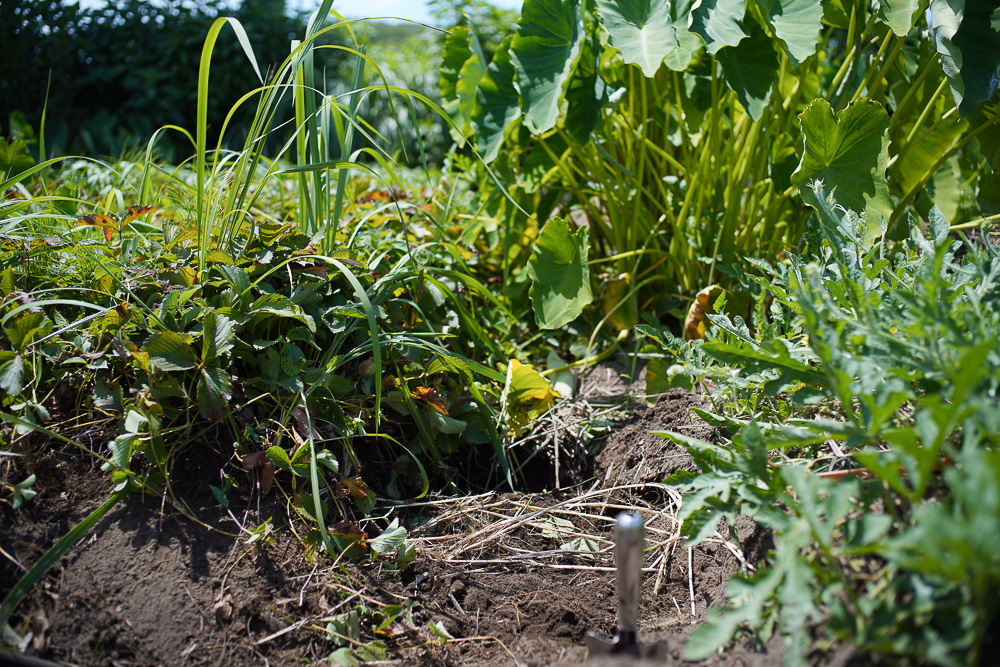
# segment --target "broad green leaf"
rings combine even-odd
[[[227,408],[228,401],[231,396],[231,379],[227,370],[220,368],[202,368],[198,382],[197,398],[200,412],[203,417],[210,420],[218,420],[224,415]]]
[[[465,63],[473,56],[469,39],[469,28],[463,24],[452,28],[445,39],[441,55],[441,63],[439,67],[439,86],[442,103],[442,107],[460,128],[463,124],[458,117],[459,101],[457,88],[460,72]]]
[[[232,349],[232,341],[234,337],[234,325],[230,319],[213,311],[204,320],[202,360],[205,364],[216,359]]]
[[[560,101],[578,55],[583,34],[583,23],[578,0],[525,0],[518,28],[510,49],[511,61],[516,69],[525,126],[533,133],[541,134],[555,127],[559,117]]]
[[[292,465],[286,451],[280,446],[275,445],[268,448],[267,452],[267,456],[276,467],[282,470],[290,470]]]
[[[379,554],[385,554],[390,552],[402,545],[408,535],[406,529],[400,526],[397,519],[393,519],[389,526],[377,537],[368,542],[373,551]]]
[[[474,31],[470,35],[470,42],[472,49],[471,55],[466,61],[460,70],[458,78],[456,91],[458,100],[458,117],[463,133],[467,133],[471,127],[470,120],[475,107],[477,92],[481,81],[487,70],[486,60]]]
[[[913,25],[913,18],[921,3],[917,0],[879,0],[879,18],[887,24],[898,37],[906,36]]]
[[[561,218],[552,218],[545,226],[535,244],[534,250],[528,261],[528,273],[532,283],[529,293],[538,325],[543,328],[550,329],[558,328],[574,320],[593,299],[588,261],[589,241],[589,230],[584,226],[571,233],[566,221]]]
[[[776,35],[780,40],[793,63],[799,64],[816,52],[822,26],[823,10],[822,3],[811,0],[771,0],[767,6],[768,21],[774,28]]]
[[[479,85],[472,114],[471,125],[476,137],[476,143],[484,161],[488,163],[496,159],[501,145],[509,129],[521,115],[518,90],[514,82],[515,68],[511,61],[510,48],[514,36],[509,36],[503,40]]]
[[[891,216],[892,206],[885,177],[885,170],[888,159],[888,115],[879,103],[863,97],[847,107],[837,117],[827,100],[815,99],[800,115],[800,124],[804,137],[805,148],[801,162],[792,176],[793,184],[798,185],[804,197],[808,194],[804,185],[815,180],[822,180],[828,193],[832,191],[839,203],[849,209],[867,214],[870,220],[877,221]]]
[[[0,389],[8,395],[12,397],[20,394],[23,388],[23,376],[24,366],[22,356],[9,351],[0,351]]]
[[[188,342],[188,338],[178,333],[171,331],[161,331],[152,336],[143,347],[143,351],[147,353],[152,364],[158,369],[168,371],[179,371],[193,369],[198,365],[198,359]]]
[[[692,10],[690,30],[702,37],[706,44],[708,52],[714,55],[720,48],[737,45],[747,34],[743,29],[741,24],[745,11],[744,0],[703,0]]]
[[[756,21],[748,21],[749,36],[736,46],[721,48],[716,55],[718,61],[722,68],[727,85],[737,94],[738,99],[752,120],[759,120],[768,102],[772,88],[778,77],[779,59],[771,40]]]
[[[931,17],[930,21],[941,63],[949,82],[960,115],[965,118],[983,101],[991,100],[997,91],[999,81],[997,74],[1000,63],[1000,32],[994,22],[995,2],[964,2],[960,0],[933,0],[930,4]]]
[[[581,145],[586,145],[589,141],[592,133],[599,123],[602,109],[606,99],[606,85],[604,79],[598,75],[601,48],[595,36],[585,40],[582,44],[576,70],[570,81],[565,94],[567,110],[564,123],[566,131]]]
[[[515,359],[511,359],[508,364],[505,385],[501,396],[501,400],[507,423],[515,432],[539,415],[553,406],[557,397],[548,381],[529,365],[524,365]]]
[[[43,337],[51,331],[53,324],[40,309],[34,312],[26,312],[18,316],[2,328],[7,335],[12,347],[17,351],[22,351],[35,340]]]
[[[625,62],[639,66],[645,76],[652,78],[667,55],[679,46],[671,14],[669,0],[596,0],[597,13],[608,32],[611,45],[620,51]]]

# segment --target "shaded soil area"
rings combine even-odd
[[[719,537],[689,550],[679,538],[676,517],[680,496],[660,484],[666,475],[692,465],[684,451],[649,431],[672,430],[709,440],[717,436],[713,428],[692,418],[691,407],[700,403],[699,397],[677,391],[660,397],[651,408],[639,401],[611,430],[586,479],[555,493],[500,493],[389,505],[373,514],[401,520],[417,548],[417,558],[404,572],[368,556],[351,561],[307,560],[300,540],[303,524],[285,524],[289,502],[276,490],[266,497],[239,496],[226,511],[207,491],[187,497],[196,522],[159,497],[129,496],[107,514],[24,600],[11,620],[27,654],[66,665],[286,665],[325,661],[338,647],[379,642],[355,653],[393,665],[576,665],[586,661],[585,634],[589,629],[609,638],[615,633],[616,607],[612,531],[614,518],[623,508],[641,512],[648,525],[639,621],[642,641],[664,643],[662,664],[679,664],[685,638],[711,605],[723,601],[726,581],[766,539],[749,520],[737,526],[739,543]],[[33,500],[17,511],[0,508],[0,594],[8,592],[22,572],[59,538],[108,497],[108,476],[81,458],[70,457]],[[779,641],[759,650],[746,640],[702,664],[711,665],[778,665],[784,654]],[[552,481],[581,474],[579,432],[563,438],[566,463]],[[253,529],[273,517],[276,530],[251,545],[239,527]],[[630,659],[593,655],[591,664],[627,664]]]

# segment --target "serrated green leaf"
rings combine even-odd
[[[36,312],[24,312],[2,327],[7,335],[12,347],[19,352],[34,341],[47,335],[52,330],[52,323],[40,309]]]
[[[227,370],[220,368],[202,368],[199,376],[197,392],[197,399],[201,416],[210,420],[218,420],[223,416],[228,408],[228,401],[231,396],[231,379]]]
[[[152,336],[143,347],[143,351],[147,353],[152,364],[160,370],[169,371],[180,371],[194,369],[198,364],[198,359],[189,343],[189,339],[183,335],[173,331],[161,331]]]
[[[888,161],[888,115],[879,103],[863,97],[851,104],[837,116],[827,100],[815,99],[800,115],[800,123],[805,139],[805,149],[801,162],[792,176],[792,181],[806,197],[807,183],[817,180],[823,181],[827,193],[833,191],[839,203],[849,209],[867,214],[870,220],[877,222],[892,215],[892,205],[884,172]]]
[[[533,252],[528,261],[528,274],[532,281],[529,293],[538,326],[547,329],[558,328],[574,320],[593,299],[588,261],[589,245],[589,230],[584,226],[571,233],[568,224],[563,218],[553,218],[545,226],[535,244]]]
[[[234,324],[230,319],[213,311],[208,314],[203,323],[202,363],[211,363],[232,349],[232,341],[234,337]]]
[[[276,467],[282,470],[290,470],[292,465],[287,453],[282,447],[276,445],[268,448],[267,452],[267,456]]]
[[[373,551],[379,554],[387,554],[403,544],[407,536],[407,532],[405,528],[399,526],[398,519],[393,519],[389,526],[377,537],[368,542]]]
[[[579,53],[583,32],[583,22],[578,0],[525,0],[510,51],[510,57],[516,71],[525,126],[533,133],[540,134],[554,128],[559,118],[561,99]]]
[[[726,46],[734,46],[740,43],[747,34],[741,25],[745,11],[744,0],[704,0],[692,10],[690,31],[702,37],[706,44],[709,53],[714,54],[720,49]]]
[[[5,356],[7,360],[0,363],[0,389],[8,395],[12,397],[20,394],[23,388],[23,380],[24,368],[22,355],[8,351],[1,351],[0,356],[1,361]]]
[[[511,60],[510,49],[514,36],[508,36],[501,43],[479,85],[471,117],[471,125],[476,137],[476,144],[484,161],[488,163],[495,160],[507,133],[521,115],[518,89],[514,82],[516,70]]]
[[[727,86],[736,93],[739,100],[751,119],[756,120],[760,118],[768,102],[773,85],[777,80],[779,61],[771,40],[756,21],[748,21],[748,37],[735,46],[720,49],[716,56],[722,68]]]

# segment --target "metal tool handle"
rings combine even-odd
[[[639,514],[632,512],[622,512],[617,518],[615,529],[616,585],[618,604],[618,619],[617,624],[619,633],[635,633],[638,628],[638,612],[640,595],[641,573],[644,545],[644,522]]]

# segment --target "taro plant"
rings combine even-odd
[[[715,532],[720,518],[733,523],[738,514],[748,514],[773,531],[775,548],[753,576],[735,578],[728,587],[729,608],[717,609],[687,643],[688,658],[705,657],[747,625],[764,639],[778,631],[790,646],[788,664],[805,664],[814,638],[841,639],[892,660],[911,659],[947,665],[981,664],[999,611],[996,596],[999,569],[996,557],[1000,491],[1000,427],[997,390],[1000,384],[995,286],[1000,272],[1000,253],[992,242],[955,241],[943,214],[932,208],[926,232],[911,220],[910,238],[898,245],[888,240],[888,223],[874,223],[864,214],[839,208],[820,182],[805,193],[814,206],[812,257],[789,256],[784,264],[757,263],[761,302],[771,304],[752,325],[724,314],[708,315],[713,325],[699,349],[759,393],[786,398],[788,412],[744,415],[704,415],[736,432],[728,446],[700,442],[675,433],[660,433],[688,449],[703,473],[678,473],[669,481],[686,492],[682,531],[694,544]],[[768,322],[769,314],[780,313],[801,336],[783,337]],[[677,341],[663,337],[665,345],[676,349]]]
[[[905,236],[908,214],[927,220],[933,205],[955,224],[979,225],[990,212],[987,188],[976,185],[997,163],[996,67],[1000,35],[987,5],[973,3],[915,2],[672,2],[665,0],[525,0],[517,29],[487,63],[470,27],[456,27],[445,44],[441,74],[442,97],[462,135],[492,166],[491,175],[479,168],[482,212],[502,225],[512,278],[507,289],[512,296],[528,277],[517,275],[540,228],[554,215],[569,213],[589,229],[598,298],[608,322],[619,328],[630,326],[654,303],[663,311],[663,295],[678,292],[687,298],[712,283],[737,284],[731,267],[747,255],[772,258],[801,240],[809,212],[796,187],[821,178],[844,205],[889,220],[890,234]],[[510,189],[510,198],[499,195],[493,174]],[[536,217],[525,221],[521,209]]]

